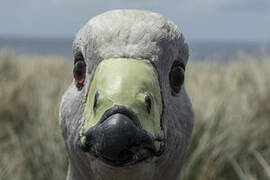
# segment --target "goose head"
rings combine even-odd
[[[59,115],[62,132],[69,158],[68,180],[101,179],[156,179],[176,179],[180,176],[180,172],[185,152],[191,135],[193,124],[193,112],[191,104],[184,87],[185,70],[188,59],[188,47],[179,29],[170,20],[159,14],[147,11],[137,10],[113,10],[94,17],[76,35],[73,45],[74,65],[73,73],[74,79],[62,98]]]

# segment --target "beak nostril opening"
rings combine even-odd
[[[94,98],[94,103],[93,108],[96,109],[97,105],[98,98],[99,96],[99,92],[97,90]]]
[[[147,96],[146,94],[145,98],[145,102],[148,114],[149,113],[151,112],[151,99],[148,94]]]

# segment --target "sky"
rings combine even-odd
[[[145,9],[160,13],[174,21],[178,26],[188,40],[225,41],[249,41],[270,42],[270,0],[0,0],[1,4],[0,9],[0,37],[7,37],[19,36],[30,37],[43,37],[66,38],[73,38],[80,28],[91,18],[103,12],[113,9]]]

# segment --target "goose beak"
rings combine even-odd
[[[157,72],[148,60],[142,60],[118,58],[119,59],[107,59],[102,61],[98,66],[94,74],[87,98],[84,113],[84,121],[80,135],[79,146],[83,151],[91,153],[107,163],[116,166],[120,166],[133,164],[158,154],[162,151],[163,144],[163,132],[161,128],[162,103],[161,95]]]

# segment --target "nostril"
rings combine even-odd
[[[146,95],[145,98],[145,102],[148,114],[149,113],[151,112],[151,99],[149,95]]]
[[[99,92],[97,90],[94,98],[94,103],[93,108],[95,109],[96,108],[99,95]]]

